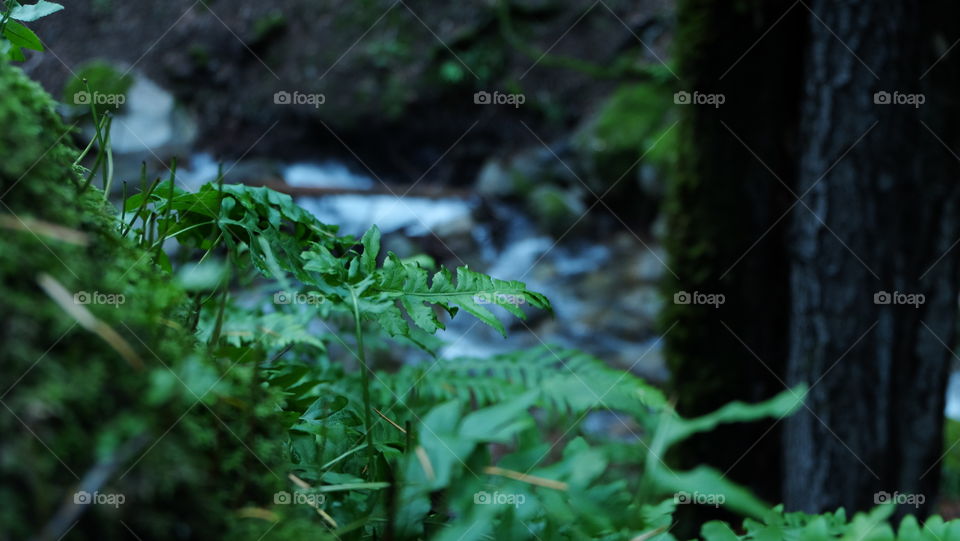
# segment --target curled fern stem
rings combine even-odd
[[[372,408],[370,394],[370,380],[369,373],[370,369],[367,364],[365,356],[362,327],[358,299],[355,291],[350,288],[353,306],[355,325],[355,333],[357,346],[357,357],[361,364],[362,392],[364,404],[364,419],[369,461],[368,470],[371,474],[374,472],[375,460],[375,449],[373,441],[372,426]]]

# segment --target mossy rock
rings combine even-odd
[[[69,527],[69,539],[128,539],[132,530],[140,540],[220,538],[236,528],[240,539],[256,539],[274,523],[262,518],[242,518],[241,509],[273,506],[273,494],[286,486],[285,425],[275,412],[278,399],[258,384],[258,350],[236,361],[213,354],[195,338],[188,317],[195,301],[155,264],[153,256],[119,235],[117,217],[96,188],[81,192],[82,172],[73,166],[78,151],[69,144],[72,136],[54,109],[55,101],[18,69],[0,62],[0,230],[0,307],[5,321],[0,336],[4,346],[0,352],[0,468],[0,540],[31,538],[45,532],[55,539]],[[73,505],[78,490],[123,495],[123,505]],[[71,304],[85,299],[58,298],[50,284],[59,284],[70,293],[123,302],[116,304]],[[91,330],[109,328],[132,350],[132,358]],[[296,520],[289,520],[273,531],[295,528]]]
[[[604,193],[612,183],[622,178],[612,193],[621,194],[637,190],[640,177],[636,169],[642,163],[658,168],[661,177],[666,175],[676,159],[676,141],[671,138],[674,116],[672,94],[667,86],[655,81],[623,85],[616,89],[587,124],[574,138],[575,149],[588,170],[592,189]],[[645,193],[660,196],[663,190],[661,185],[641,186]]]

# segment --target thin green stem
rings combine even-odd
[[[347,451],[323,465],[321,469],[326,471],[334,465],[354,453],[369,447],[368,444],[364,443]]]
[[[358,298],[356,292],[350,287],[353,306],[355,325],[355,332],[357,347],[357,357],[361,365],[362,390],[364,405],[364,417],[366,437],[368,449],[369,464],[368,469],[371,474],[373,473],[375,464],[375,450],[372,431],[372,407],[370,393],[370,368],[366,362]]]
[[[104,200],[108,200],[114,176],[114,165],[112,153],[111,131],[112,123],[112,115],[107,115],[105,124],[106,124],[105,130],[107,134],[105,140],[105,147],[103,151],[106,157],[106,165],[103,172],[104,188]]]
[[[163,231],[159,233],[159,238],[158,245],[162,245],[163,242],[167,237],[170,227],[170,215],[173,204],[173,200],[175,195],[175,178],[177,166],[177,159],[173,157],[169,185],[169,189],[166,202],[163,213],[162,220]],[[163,247],[158,247],[158,257],[159,255],[159,251]]]
[[[80,154],[77,158],[73,164],[74,167],[78,166],[81,162],[86,156],[92,148],[95,142],[96,142],[96,138],[92,138],[88,144]]]
[[[161,243],[169,238],[174,238],[190,230],[209,225],[216,223],[212,220],[192,225],[175,232],[171,234],[166,235],[161,239],[154,243],[149,249],[150,250],[156,249]]]
[[[121,232],[121,236],[126,236],[132,228],[137,218],[142,215],[146,207],[155,188],[159,183],[159,178],[157,178],[149,187],[143,197],[140,205],[138,209],[134,214],[124,231]],[[146,218],[143,219],[146,226]]]

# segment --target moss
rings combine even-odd
[[[193,43],[188,48],[188,54],[195,65],[202,68],[205,68],[209,66],[211,61],[211,54],[209,50],[205,45],[198,43]]]
[[[537,221],[550,231],[561,234],[574,225],[585,210],[576,193],[565,190],[560,187],[549,184],[543,184],[533,189],[528,198],[528,202]]]
[[[663,190],[663,179],[675,164],[677,147],[675,123],[677,114],[672,103],[672,93],[665,82],[656,78],[648,81],[621,85],[602,105],[590,124],[573,138],[574,146],[588,172],[584,179],[596,194],[607,194],[604,201],[621,215],[640,217],[648,225],[655,217]],[[641,170],[652,165],[652,171],[647,171],[645,183]]]
[[[141,539],[219,538],[235,526],[256,529],[235,514],[242,507],[268,505],[284,480],[283,424],[271,410],[275,399],[257,384],[256,351],[236,365],[207,351],[186,327],[186,308],[191,301],[154,262],[151,256],[118,235],[115,216],[95,188],[78,194],[81,175],[71,166],[77,155],[52,99],[18,69],[0,62],[0,215],[0,254],[0,310],[4,315],[0,356],[0,434],[0,539],[27,539],[52,523],[57,510],[71,501],[81,479],[127,451],[131,455],[110,468],[100,492],[125,494],[126,502],[118,508],[100,505],[82,506],[81,525],[71,531],[70,539],[129,538],[128,526]],[[37,285],[45,273],[71,291],[124,296],[122,305],[87,304],[83,307],[123,337],[144,363],[138,370],[102,339],[85,329]],[[77,231],[86,237],[86,245],[73,241]],[[73,232],[36,226],[41,221]]]
[[[283,32],[287,25],[287,20],[283,13],[279,11],[272,11],[257,18],[253,23],[254,44],[260,44],[273,39]]]
[[[579,144],[595,151],[596,166],[608,168],[606,177],[614,177],[629,169],[646,149],[652,146],[668,125],[666,121],[671,111],[670,94],[668,88],[661,84],[648,82],[621,86],[605,101],[590,128],[578,137]],[[668,145],[659,149],[659,157],[673,149]]]

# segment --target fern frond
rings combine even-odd
[[[474,403],[479,407],[503,401],[531,390],[537,390],[541,393],[537,405],[554,411],[576,415],[592,410],[609,409],[641,416],[668,406],[661,391],[633,374],[608,367],[603,361],[583,352],[572,350],[553,350],[547,347],[538,347],[487,358],[463,358],[437,361],[433,366],[407,367],[394,374],[386,376],[378,386],[388,404],[394,402],[397,395],[403,400],[426,401],[436,403],[455,398]]]
[[[361,238],[362,252],[350,251],[347,255],[336,257],[324,244],[314,244],[312,249],[303,253],[304,269],[317,274],[317,278],[308,280],[309,284],[319,288],[334,302],[350,305],[357,301],[360,313],[368,319],[375,321],[391,336],[406,338],[426,348],[410,324],[429,334],[445,327],[433,307],[439,307],[453,317],[461,308],[506,336],[506,330],[503,324],[486,306],[498,305],[517,318],[526,319],[523,307],[527,305],[537,309],[551,310],[549,301],[541,294],[528,290],[523,282],[501,280],[461,267],[456,270],[456,280],[448,269],[442,268],[432,275],[415,261],[405,261],[392,253],[388,253],[381,267],[376,267],[380,248],[380,231],[374,226]]]
[[[311,314],[299,314],[279,312],[258,315],[244,310],[231,309],[223,324],[221,340],[227,344],[236,347],[243,347],[255,344],[267,350],[277,350],[292,345],[308,345],[325,352],[326,346],[322,339],[307,328]],[[205,321],[200,327],[199,338],[204,341],[209,340],[213,323]]]

